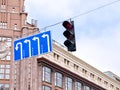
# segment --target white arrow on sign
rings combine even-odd
[[[30,40],[26,40],[28,39],[24,40],[24,43],[28,43],[29,45],[29,57],[31,57],[31,44]]]
[[[33,37],[32,41],[33,39],[34,41],[37,40],[38,48],[38,54],[40,54],[40,42],[39,37]]]
[[[22,52],[22,43],[20,42],[18,42],[15,47],[16,52],[17,51],[19,47],[17,46],[20,45],[21,57],[21,59],[23,59]]]
[[[47,42],[48,48],[48,52],[50,52],[50,49],[49,44],[50,46],[49,38],[48,34],[43,34],[42,36],[43,38],[47,37]]]

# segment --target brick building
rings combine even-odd
[[[70,53],[66,51],[66,49],[62,47],[57,43],[53,40],[53,52],[38,56],[30,58],[29,58],[19,61],[14,62],[13,57],[13,41],[19,38],[25,37],[39,32],[36,23],[36,21],[32,19],[30,24],[26,22],[27,14],[24,9],[24,0],[0,0],[0,90],[120,90],[120,82],[111,78],[95,68],[88,64],[82,60],[76,57]]]
[[[33,22],[30,24],[29,25],[26,21],[27,14],[24,9],[24,0],[0,0],[0,90],[14,90],[12,89],[13,85],[12,87],[13,78],[12,74],[14,71],[12,70],[13,66],[13,51],[12,53],[13,49],[13,40],[20,37],[24,37],[26,34],[29,35],[31,31],[32,32],[38,30],[36,27],[36,23],[34,21],[36,20],[30,20]]]
[[[82,60],[76,57],[70,53],[64,48],[60,46],[61,45],[54,41],[53,42],[53,52],[42,55],[36,57],[25,59],[21,61],[15,62],[14,71],[15,71],[13,77],[14,75],[14,88],[16,88],[15,90],[38,90],[120,90],[120,82],[116,80],[113,79],[95,68],[88,64]]]

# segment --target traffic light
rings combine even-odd
[[[72,51],[70,52],[75,51],[76,51],[76,43],[75,38],[74,25],[74,21],[69,21],[71,22],[66,21],[65,20],[62,24],[65,29],[66,29],[63,33],[63,34],[67,39],[64,43],[65,46],[67,47],[68,51]]]

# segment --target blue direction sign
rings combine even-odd
[[[41,33],[35,35],[24,38],[22,38],[18,40],[14,41],[14,59],[15,61],[23,59],[34,56],[42,54],[49,52],[53,51],[52,50],[52,45],[51,32],[49,31]]]

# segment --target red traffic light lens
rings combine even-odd
[[[64,27],[69,30],[72,29],[73,25],[72,27],[72,23],[71,25],[68,21],[64,21],[63,24]]]

